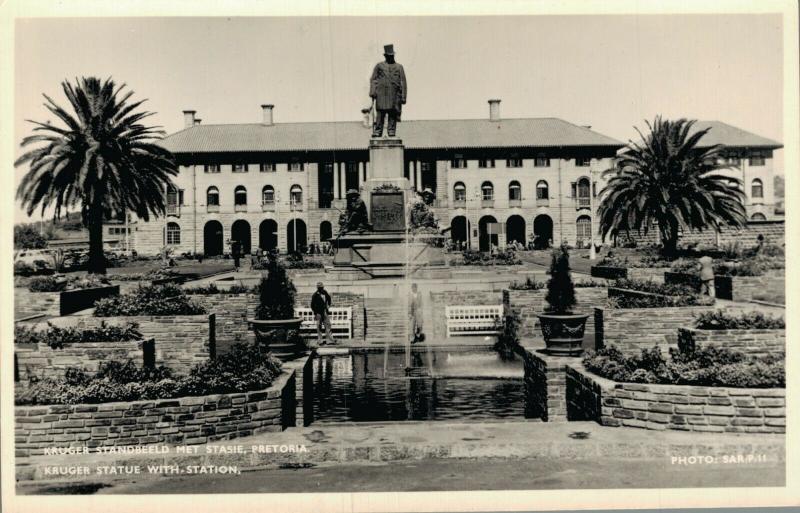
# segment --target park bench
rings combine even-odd
[[[343,338],[348,339],[352,338],[353,329],[352,328],[352,307],[332,307],[328,309],[331,326],[331,333],[334,338]],[[302,321],[300,328],[300,335],[305,338],[312,338],[317,336],[317,326],[313,311],[309,308],[295,308],[295,315],[303,320]]]
[[[503,304],[499,305],[463,306],[446,306],[446,315],[447,337],[466,335],[496,335],[500,333],[500,322],[503,317]]]

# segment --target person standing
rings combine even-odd
[[[331,332],[331,326],[329,313],[329,309],[331,305],[331,297],[325,289],[323,282],[317,282],[317,289],[312,296],[310,306],[315,318],[317,326],[317,341],[319,345],[324,345],[326,342],[333,345],[334,341]],[[326,340],[324,343],[322,340],[322,329],[324,325]]]
[[[715,299],[715,289],[714,278],[713,261],[711,257],[706,254],[699,259],[700,267],[701,293]]]
[[[240,264],[241,252],[242,246],[240,241],[234,240],[231,245],[231,250],[233,261],[234,259],[235,272],[239,272],[240,268]]]
[[[422,298],[416,283],[412,283],[409,305],[409,320],[412,343],[423,342],[425,337],[422,330],[423,328],[423,313]]]

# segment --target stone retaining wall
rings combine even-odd
[[[778,290],[785,291],[785,270],[774,270],[768,272],[761,276],[748,277],[744,276],[735,276],[731,277],[732,283],[732,299],[735,301],[749,301],[758,300],[765,291],[771,291]]]
[[[151,362],[146,362],[146,354],[153,355],[154,345],[152,339],[148,341],[139,340],[129,341],[64,343],[62,348],[54,349],[44,343],[37,343],[35,348],[27,348],[15,347],[15,362],[17,371],[15,375],[16,381],[28,381],[31,377],[42,378],[60,378],[68,368],[79,368],[91,373],[97,373],[102,362],[132,360],[138,367],[142,367]]]
[[[203,444],[219,440],[226,440],[268,432],[276,432],[295,425],[295,371],[284,371],[269,388],[260,391],[158,400],[82,405],[15,406],[15,445],[17,457],[41,455],[46,447],[67,447],[130,446],[154,444]]]
[[[653,281],[653,282],[662,283],[664,282],[664,272],[670,269],[668,268],[633,267],[629,267],[627,271],[627,277],[632,280]]]
[[[700,313],[713,310],[714,306],[692,306],[686,307],[645,308],[623,309],[595,308],[595,343],[598,348],[605,346],[614,345],[624,352],[638,353],[642,348],[650,348],[657,345],[663,348],[677,345],[677,332],[679,328],[693,325],[695,317]]]
[[[506,309],[518,314],[521,321],[519,333],[521,337],[541,337],[541,333],[537,314],[543,312],[547,304],[545,298],[547,289],[529,290],[523,290],[505,289],[502,294],[503,303]],[[595,307],[603,307],[607,301],[607,289],[603,287],[578,287],[575,289],[577,304],[574,311],[591,313]],[[594,329],[594,318],[590,315],[586,325],[586,333],[592,333]]]
[[[526,392],[527,406],[535,418],[539,418],[547,422],[563,422],[568,420],[566,380],[566,368],[569,363],[576,361],[576,357],[560,357],[547,355],[541,352],[534,352],[526,349],[523,356],[525,369],[524,378]]]
[[[590,373],[578,362],[566,366],[567,401],[570,420],[595,420],[606,426],[621,426],[657,430],[704,431],[712,432],[785,433],[785,389],[736,388],[696,386],[617,383]]]
[[[215,314],[158,316],[103,317],[83,316],[68,316],[51,319],[52,323],[61,326],[71,325],[80,328],[97,328],[104,322],[108,324],[124,324],[130,322],[136,322],[144,338],[151,338],[155,340],[155,365],[166,365],[178,374],[185,373],[194,365],[215,357],[216,352],[215,331]]]
[[[757,245],[757,239],[759,234],[763,235],[766,242],[778,244],[783,244],[785,240],[785,224],[783,220],[774,220],[770,221],[749,221],[744,229],[723,228],[718,237],[712,229],[701,232],[694,231],[682,233],[679,237],[679,246],[685,246],[691,243],[706,246],[715,246],[718,239],[720,245],[731,244],[738,242],[745,247],[753,247]],[[659,237],[657,228],[652,228],[647,234],[631,232],[629,237],[637,241],[637,245],[651,245],[659,243]]]
[[[730,349],[755,356],[778,355],[785,355],[786,350],[785,337],[785,330],[781,329],[743,330],[709,330],[693,328],[678,328],[678,339],[685,343],[704,346],[713,345]]]

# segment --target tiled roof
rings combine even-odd
[[[731,125],[718,121],[697,121],[693,127],[696,131],[711,127],[709,132],[705,134],[699,142],[698,146],[703,147],[708,147],[720,144],[730,147],[753,147],[769,149],[775,149],[782,148],[782,144],[773,140],[760,136]]]
[[[442,149],[514,147],[550,147],[601,146],[617,149],[623,146],[622,142],[577,125],[555,118],[529,118],[492,121],[485,119],[461,120],[408,120],[398,124],[397,135],[408,149]],[[195,125],[164,138],[160,144],[174,153],[296,151],[367,150],[371,133],[360,121],[342,122],[279,123],[269,126],[259,124]]]

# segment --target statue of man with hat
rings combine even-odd
[[[402,105],[406,103],[407,87],[403,66],[394,60],[393,44],[384,45],[384,53],[385,61],[377,64],[374,68],[370,81],[370,97],[375,101],[376,114],[372,136],[381,137],[383,132],[384,118],[388,117],[387,135],[394,138],[396,131],[396,124],[401,118]]]
[[[367,208],[358,191],[354,189],[350,189],[346,192],[347,202],[346,211],[340,217],[340,234],[342,234],[356,231],[361,232],[368,231],[372,231],[372,227],[368,221]]]

